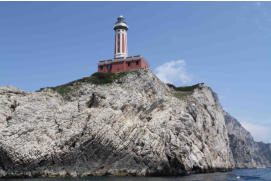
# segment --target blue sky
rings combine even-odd
[[[271,142],[271,86],[270,82],[271,74],[271,2],[0,2],[0,86],[11,85],[27,91],[34,91],[43,87],[59,85],[94,73],[97,69],[97,60],[113,58],[114,33],[112,28],[114,23],[119,15],[124,15],[130,28],[128,32],[128,55],[142,54],[149,62],[152,70],[166,80],[178,85],[189,85],[202,82],[211,87],[219,95],[221,103],[226,110],[241,121],[244,126],[251,131],[255,138],[267,142]]]

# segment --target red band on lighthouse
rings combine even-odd
[[[117,43],[117,51],[118,49],[117,53],[120,53],[120,34],[118,34]]]
[[[125,48],[124,37],[124,33],[122,33],[122,53],[125,53]]]

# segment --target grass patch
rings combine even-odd
[[[173,96],[179,99],[182,99],[190,95],[192,95],[193,91],[174,91]]]
[[[91,76],[80,79],[70,82],[69,83],[54,87],[47,87],[55,91],[60,94],[60,95],[65,96],[72,92],[73,91],[80,88],[81,85],[86,83],[100,85],[108,84],[113,83],[113,81],[117,80],[126,75],[127,75],[128,72],[111,73],[107,73],[97,72],[91,75]],[[40,90],[45,89],[43,88],[39,90],[42,91]]]
[[[198,88],[201,84],[198,84],[190,86],[177,87],[172,84],[167,84],[168,86],[174,90],[173,95],[175,97],[179,99],[182,99],[188,96],[192,95],[192,94],[194,90],[194,89]]]
[[[176,91],[195,91],[193,90],[197,88],[203,83],[198,83],[200,84],[197,84],[190,86],[177,87],[172,84],[166,84],[171,88],[172,88]]]

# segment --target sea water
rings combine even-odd
[[[75,178],[39,178],[25,179],[27,178],[19,179],[20,178],[12,179],[0,179],[0,181],[29,181],[27,180],[34,181],[271,181],[271,168],[267,168],[263,169],[237,169],[230,172],[220,172],[204,174],[196,174],[188,176],[172,177],[115,177],[111,176],[103,177],[95,177]]]

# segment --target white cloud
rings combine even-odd
[[[266,126],[258,125],[260,124],[255,124],[247,122],[241,122],[242,126],[252,134],[253,138],[257,141],[262,141],[267,143],[271,143],[271,128]]]
[[[157,67],[155,70],[156,75],[164,82],[166,83],[179,84],[186,84],[190,83],[192,79],[190,75],[186,72],[186,64],[184,60],[179,60],[175,61],[170,61],[163,64]]]

